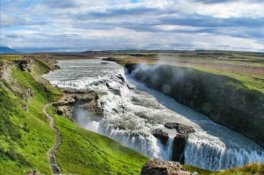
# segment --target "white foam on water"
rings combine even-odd
[[[176,102],[172,99],[154,90],[150,89],[126,76],[123,68],[115,63],[103,64],[98,60],[70,60],[58,61],[58,65],[62,68],[43,76],[51,82],[51,84],[60,88],[81,89],[87,89],[95,91],[99,94],[99,98],[98,102],[103,110],[104,116],[99,120],[93,120],[91,114],[83,112],[77,113],[77,122],[86,129],[99,133],[111,138],[116,141],[143,154],[148,157],[156,157],[166,160],[170,159],[172,152],[173,140],[176,133],[173,131],[169,132],[169,138],[167,144],[163,145],[160,141],[152,135],[152,131],[156,129],[164,129],[164,122],[176,122],[188,125],[194,127],[195,133],[190,135],[184,152],[185,158],[185,163],[206,169],[213,170],[227,169],[227,168],[239,166],[254,162],[264,163],[264,150],[254,142],[240,134],[226,128],[213,122],[207,117],[188,108]],[[126,79],[126,84],[120,79],[120,75]]]

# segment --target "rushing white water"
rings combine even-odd
[[[85,128],[109,137],[124,145],[133,149],[149,157],[157,157],[168,161],[171,157],[173,138],[178,133],[174,130],[170,130],[163,127],[165,122],[175,122],[185,124],[194,127],[196,133],[190,134],[185,151],[185,163],[207,169],[212,170],[224,169],[237,166],[241,166],[250,162],[264,162],[264,150],[254,142],[238,133],[235,132],[213,122],[207,117],[188,108],[176,102],[172,99],[154,90],[148,88],[125,75],[124,68],[113,62],[109,62],[109,64],[101,64],[101,60],[95,59],[93,60],[71,60],[59,61],[58,65],[62,68],[43,76],[47,79],[55,86],[62,88],[79,89],[87,89],[96,91],[99,95],[98,105],[100,103],[104,115],[100,120],[96,119],[88,112],[80,108],[76,114],[77,122]],[[161,129],[169,133],[169,140],[165,146],[156,138],[151,133],[156,129]],[[119,77],[124,77],[124,81]]]

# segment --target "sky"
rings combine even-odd
[[[264,51],[264,0],[0,0],[1,4],[0,33],[0,45],[9,47],[20,50],[55,51],[70,51],[103,50],[144,49],[149,50],[153,49],[174,50],[212,49],[221,50]]]

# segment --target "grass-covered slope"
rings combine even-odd
[[[44,105],[57,100],[60,95],[60,91],[50,86],[49,83],[42,79],[40,75],[49,71],[49,60],[36,57],[34,57],[35,61],[31,64],[31,72],[22,71],[10,56],[5,59],[2,55],[1,57],[0,100],[0,175],[10,174],[14,175],[19,174],[26,174],[34,170],[43,174],[51,174],[51,172],[47,156],[47,151],[55,142],[55,132],[51,129],[45,116],[42,112]],[[60,167],[63,173],[82,174],[104,174],[108,173],[117,174],[138,174],[141,168],[147,159],[139,154],[126,148],[107,138],[87,131],[79,127],[74,123],[57,115],[56,120],[56,125],[61,130],[62,142],[56,155]],[[21,60],[20,56],[16,56],[14,60]]]
[[[10,74],[0,80],[0,175],[11,174],[25,174],[33,170],[41,172],[45,174],[50,174],[50,170],[46,154],[47,150],[50,148],[54,141],[54,132],[49,127],[46,119],[42,112],[42,108],[47,102],[55,99],[56,95],[43,86],[42,83],[36,82],[31,74],[22,71],[10,63],[10,67],[6,67],[6,69],[10,69]],[[37,68],[36,66],[32,71],[33,74]]]
[[[62,145],[60,146],[56,155],[57,157],[57,161],[62,170],[63,173],[70,174],[75,173],[73,174],[92,175],[118,174],[127,175],[138,175],[140,171],[147,159],[139,154],[129,149],[124,147],[112,140],[103,136],[94,133],[86,130],[69,121],[66,119],[56,115],[56,122],[57,126],[61,132],[62,138]]]

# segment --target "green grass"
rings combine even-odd
[[[47,63],[37,60],[35,60],[31,73],[25,72],[14,66],[9,81],[1,78],[0,81],[0,174],[3,175],[9,174],[18,175],[26,174],[35,170],[43,174],[51,174],[46,153],[50,147],[55,143],[55,132],[50,128],[46,117],[42,112],[44,105],[51,102],[56,101],[61,94],[60,90],[51,86],[48,82],[41,78],[41,74],[47,73],[50,69]],[[108,174],[112,172],[112,174],[139,174],[140,169],[148,159],[136,152],[124,147],[108,138],[85,130],[81,128],[74,123],[64,118],[56,116],[56,122],[62,134],[62,142],[56,155],[61,169],[63,173],[86,174]],[[11,57],[5,60],[12,64]]]
[[[35,81],[33,77],[29,73],[23,72],[15,68],[12,72],[12,84],[8,86],[6,81],[1,79],[0,94],[0,118],[1,122],[0,129],[0,175],[9,174],[25,174],[33,170],[36,170],[45,174],[50,174],[50,170],[46,154],[47,150],[51,147],[55,139],[54,132],[49,127],[47,123],[46,118],[42,113],[42,109],[45,104],[52,99],[52,95],[46,92],[46,90],[42,84]],[[32,89],[32,96],[25,95],[29,89]]]
[[[17,60],[22,58],[22,55],[0,55],[0,63],[2,61],[6,61]]]
[[[240,85],[233,83],[234,87],[239,88],[245,88],[249,90],[254,90],[259,92],[264,93],[264,76],[260,68],[264,68],[264,57],[262,56],[253,55],[249,53],[229,52],[225,52],[227,53],[222,52],[222,54],[218,55],[214,55],[214,52],[210,55],[202,55],[196,54],[192,55],[188,54],[183,54],[176,56],[171,56],[170,59],[174,61],[186,61],[186,67],[190,67],[204,72],[213,74],[226,76],[240,81],[243,86],[238,86]],[[255,72],[253,71],[255,67]]]
[[[218,173],[221,175],[254,175],[252,174],[257,175],[263,175],[264,173],[264,165],[262,164],[250,164],[248,165],[247,165],[241,168],[234,168],[229,170],[221,171]],[[217,173],[216,175],[218,175]]]
[[[204,72],[217,75],[220,75],[232,78],[232,79],[240,81],[242,83],[235,83],[235,81],[229,83],[231,84],[228,85],[231,85],[236,88],[238,89],[242,89],[253,90],[260,92],[264,94],[264,77],[252,77],[238,74],[234,73],[226,72],[212,69],[199,67],[194,67],[194,69]]]
[[[262,164],[248,164],[243,167],[228,169],[230,170],[223,170],[218,172],[214,172],[197,168],[192,166],[186,165],[184,165],[184,168],[189,171],[194,172],[198,172],[199,174],[200,175],[263,175],[264,173],[264,165]]]
[[[70,174],[72,173],[86,175],[103,175],[108,174],[119,175],[138,175],[141,169],[147,160],[148,159],[136,152],[122,146],[116,142],[110,139],[105,137],[86,130],[80,127],[66,119],[60,116],[56,116],[56,124],[61,132],[62,138],[62,144],[59,148],[56,154],[57,158],[57,162],[62,169],[63,173]]]

